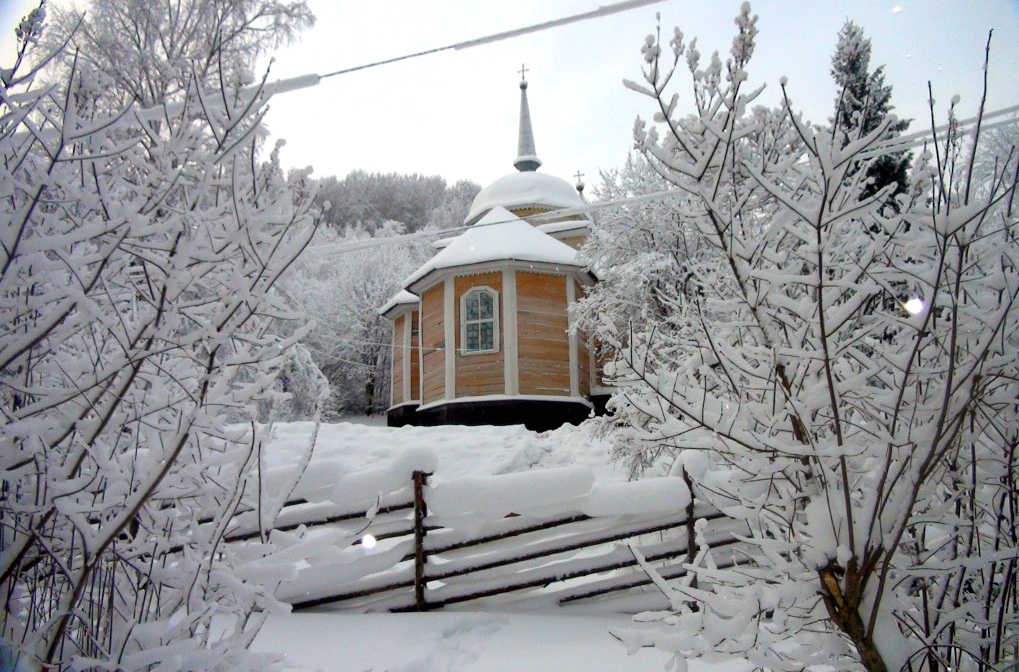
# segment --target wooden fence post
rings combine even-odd
[[[689,502],[686,508],[687,548],[687,562],[692,563],[694,559],[696,546],[696,532],[695,525],[696,521],[694,516],[695,508],[693,483],[685,467],[683,469],[683,478],[688,488],[689,494]],[[697,580],[696,575],[692,579],[691,585],[692,589],[697,587]]]
[[[415,549],[414,564],[414,577],[415,607],[417,611],[425,611],[428,607],[425,598],[425,570],[426,556],[424,546],[424,542],[426,534],[425,521],[427,514],[427,507],[424,497],[423,488],[427,483],[428,473],[416,471],[413,473],[414,495],[414,545]]]

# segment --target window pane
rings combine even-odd
[[[493,297],[486,292],[478,295],[480,302],[480,315],[481,319],[491,319],[493,316]]]
[[[494,323],[489,321],[480,323],[481,332],[480,341],[480,348],[485,350],[494,349]]]
[[[469,351],[473,351],[481,349],[479,346],[479,324],[468,324],[466,327],[466,349]]]
[[[468,296],[466,303],[467,320],[476,320],[479,316],[479,302],[477,293]]]

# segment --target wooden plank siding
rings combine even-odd
[[[518,271],[517,278],[519,370],[519,393],[525,395],[542,395],[567,396],[570,392],[568,324],[566,309],[566,277]]]
[[[502,281],[502,271],[456,277],[454,281],[454,307],[456,330],[456,357],[455,362],[456,376],[455,381],[456,397],[462,397],[503,394],[505,390],[504,377],[504,329],[505,321],[504,306],[505,302]],[[467,355],[462,354],[462,344],[460,305],[461,297],[471,289],[480,286],[488,287],[498,292],[499,340],[497,352],[491,353]]]
[[[392,341],[393,345],[391,361],[391,407],[406,401],[403,394],[403,358],[407,355],[404,346],[404,326],[407,314],[400,314],[393,320]]]
[[[419,343],[419,311],[415,310],[411,312],[411,339],[410,348],[407,354],[411,357],[410,364],[410,390],[411,400],[420,400],[420,366]]]
[[[423,293],[421,300],[422,312],[422,342],[424,370],[422,374],[422,405],[444,398],[445,366],[443,309],[444,289],[443,284],[439,283]]]

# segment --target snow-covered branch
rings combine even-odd
[[[721,652],[739,653],[762,669],[796,670],[822,663],[844,669],[901,670],[981,669],[975,661],[999,662],[1014,645],[1019,602],[1015,584],[1019,371],[1019,241],[1019,214],[1012,207],[1017,156],[1003,151],[991,170],[974,171],[976,151],[947,150],[936,164],[926,152],[918,158],[908,194],[890,185],[874,188],[868,150],[893,130],[890,118],[862,129],[815,129],[790,108],[747,110],[741,91],[755,31],[745,4],[724,81],[718,55],[705,70],[693,54],[691,117],[666,89],[656,64],[662,51],[654,34],[644,42],[646,94],[656,99],[654,128],[638,122],[634,137],[644,158],[606,180],[608,196],[660,189],[662,179],[688,196],[604,214],[590,251],[604,279],[583,302],[583,325],[616,354],[607,369],[618,387],[607,429],[635,472],[661,458],[678,461],[692,474],[698,494],[750,527],[757,566],[701,572],[701,609],[682,606],[672,620],[685,634],[662,633],[655,644],[692,657]],[[684,47],[678,30],[671,45],[678,58]]]

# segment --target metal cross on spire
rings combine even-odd
[[[525,78],[525,74],[528,69],[522,64],[520,71],[522,79],[519,85],[521,91],[518,146],[518,155],[513,165],[521,172],[533,172],[542,164],[536,153],[527,97],[527,90],[528,84]]]

